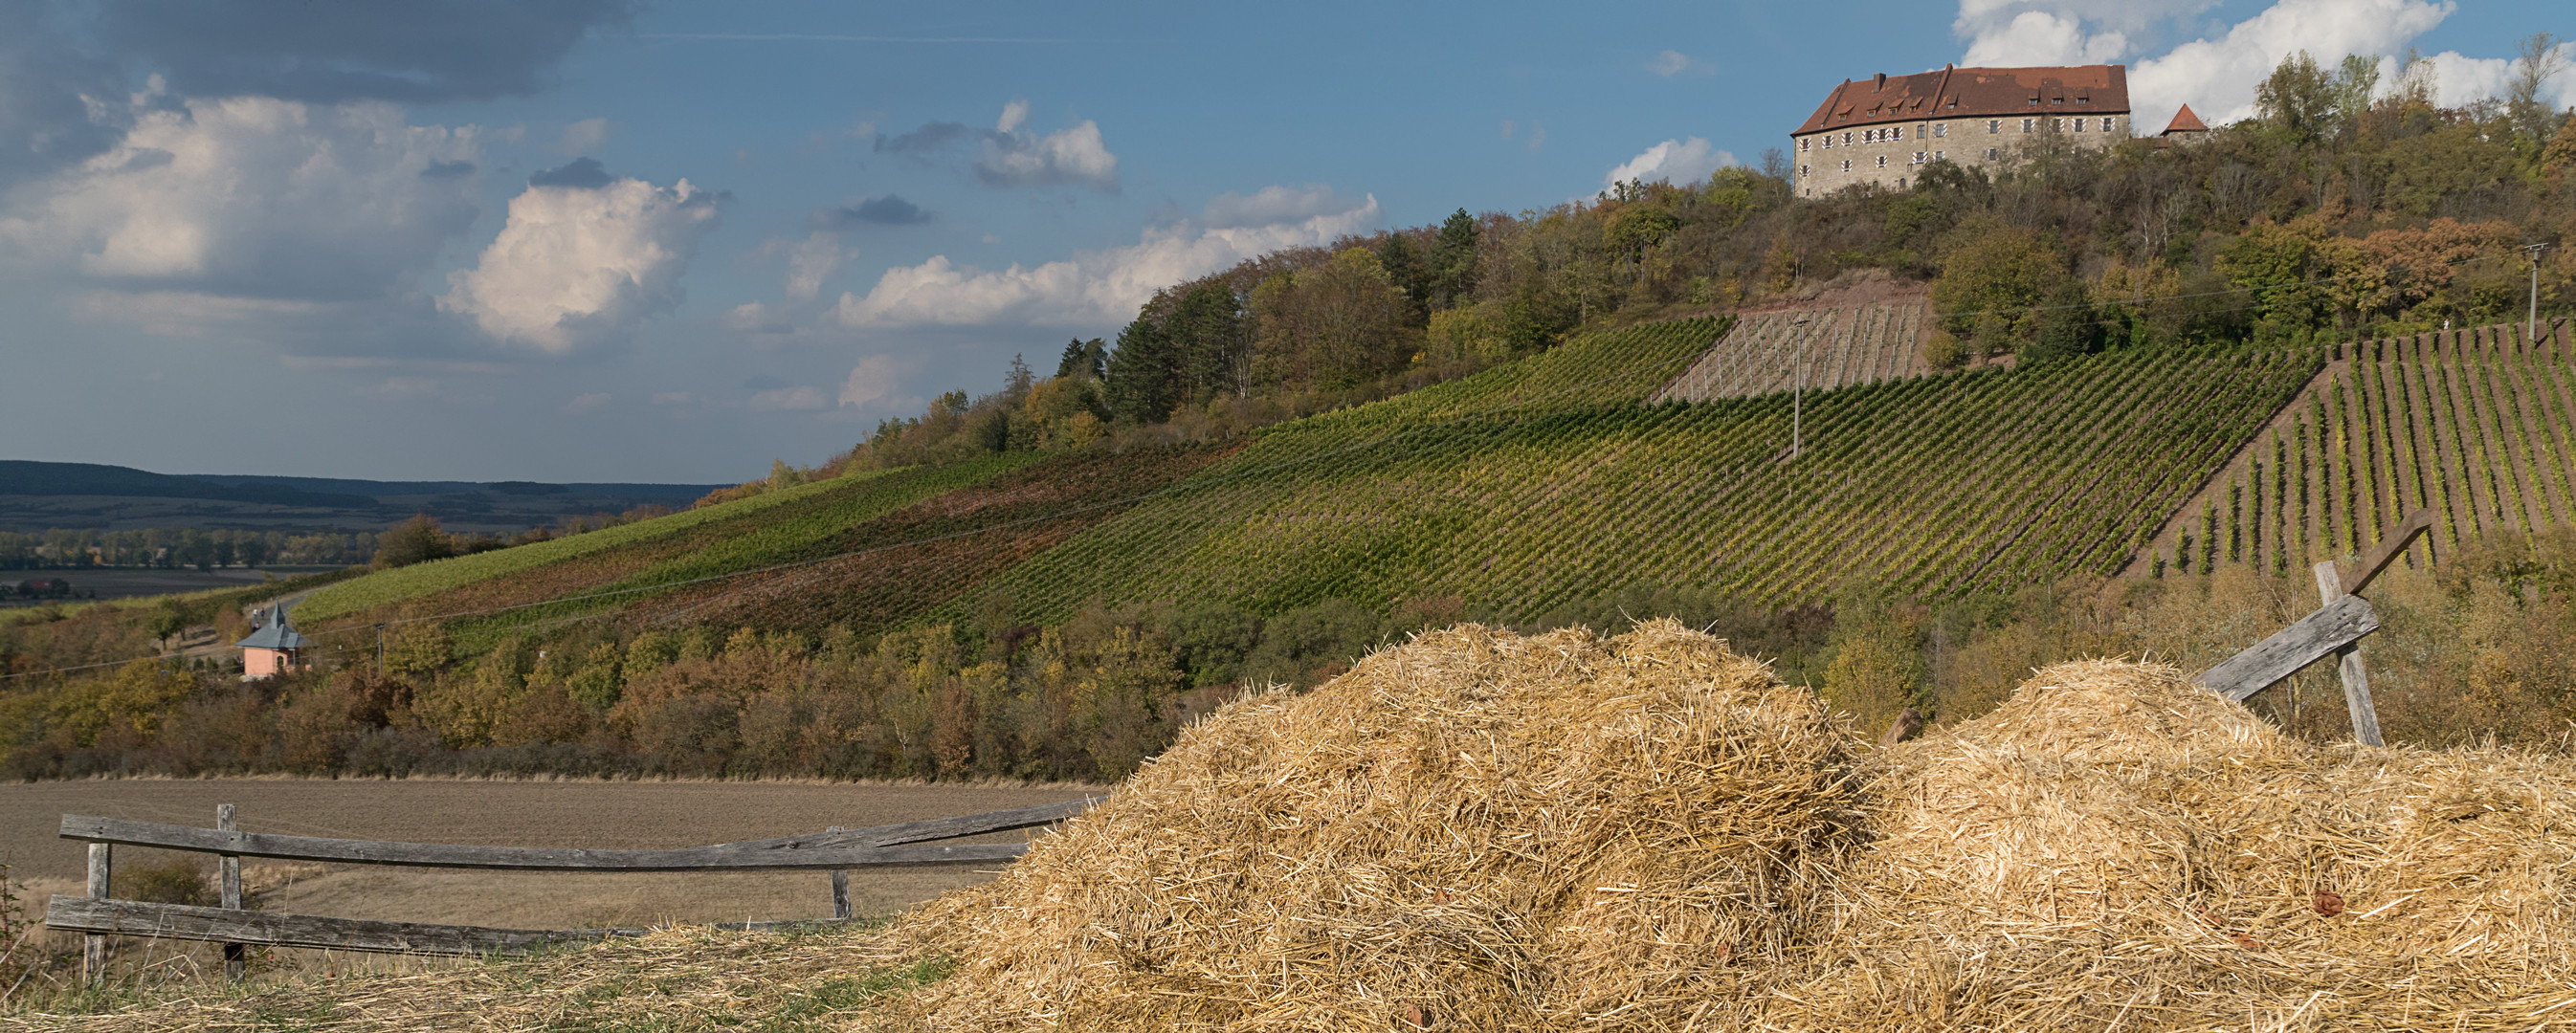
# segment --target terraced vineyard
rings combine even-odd
[[[1807,390],[1829,389],[1930,374],[1920,346],[1932,322],[1928,299],[1918,290],[1891,298],[1868,298],[1746,315],[1718,345],[1652,396],[1651,401],[1704,401],[1790,390],[1802,380]]]
[[[807,484],[690,511],[565,538],[383,571],[317,591],[296,608],[297,621],[310,625],[360,615],[375,617],[412,612],[452,614],[677,581],[756,566],[842,534],[852,525],[1036,462],[1045,457],[1023,452],[939,468],[870,473]]]
[[[1621,404],[1603,397],[1652,374],[1649,343],[1669,329],[1655,327],[1572,342],[1550,353],[1555,380],[1586,385],[1551,402],[1520,395],[1436,422],[1407,417],[1407,398],[1276,428],[1229,461],[1012,569],[940,612],[958,617],[989,596],[1005,596],[1031,620],[1057,619],[1088,598],[1222,600],[1272,612],[1335,596],[1378,607],[1405,599],[1453,594],[1519,618],[1568,600],[1639,584],[1688,584],[1727,590],[1754,604],[1813,600],[1853,575],[1876,575],[1900,589],[1939,594],[2085,571],[2110,574],[2314,373],[2321,360],[2307,353],[2147,360],[2122,356],[1868,385],[1807,396],[1805,454],[1790,460],[1791,400],[1778,394],[1705,403]]]
[[[2527,343],[2518,325],[2435,333],[2344,347],[2301,396],[2253,439],[2219,476],[2178,511],[2129,565],[2131,574],[2152,574],[2157,565],[2196,572],[2238,562],[2282,570],[2361,550],[2419,506],[2437,512],[2432,548],[2438,551],[2480,534],[2576,523],[2576,378],[2561,331]]]

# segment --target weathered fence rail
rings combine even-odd
[[[44,921],[49,928],[85,933],[85,971],[93,981],[104,976],[106,936],[135,936],[223,943],[230,977],[241,978],[240,944],[399,953],[472,954],[522,950],[546,944],[643,934],[640,928],[530,930],[380,921],[245,910],[240,905],[238,862],[245,857],[340,863],[474,869],[617,872],[824,870],[831,872],[835,921],[850,918],[846,874],[850,869],[1006,862],[1027,852],[1027,843],[938,844],[933,841],[1049,825],[1087,811],[1097,800],[1089,799],[939,819],[688,848],[651,850],[603,850],[383,842],[253,833],[234,830],[232,805],[219,807],[217,827],[205,828],[76,815],[63,817],[60,836],[90,843],[87,895],[51,897]],[[217,854],[222,860],[221,908],[114,899],[109,893],[115,845]],[[806,922],[730,923],[723,928],[764,929]]]

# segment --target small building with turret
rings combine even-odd
[[[283,674],[310,666],[303,653],[314,643],[293,629],[287,618],[287,605],[282,603],[261,615],[259,628],[234,644],[243,650],[243,681],[251,681]]]

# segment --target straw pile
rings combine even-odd
[[[1427,635],[1370,657],[1330,685],[1306,695],[1271,694],[1232,704],[1195,728],[1088,817],[1071,822],[993,883],[939,900],[897,931],[955,956],[960,969],[917,1001],[935,1028],[1212,1029],[1560,1029],[1596,1017],[1682,1022],[1737,994],[1748,965],[1779,959],[1799,942],[1852,840],[1853,741],[1807,692],[1780,686],[1761,665],[1726,652],[1717,641],[1663,621],[1607,642],[1579,630],[1526,638],[1470,626]]]
[[[1876,1014],[1885,1028],[1980,1028],[2535,1029],[2576,1020],[2576,764],[2498,750],[2319,749],[2286,738],[2241,707],[2190,685],[2170,667],[2088,660],[2044,669],[1992,715],[1892,751],[1868,788],[1874,844],[1838,882],[1835,929],[1818,932],[1816,962],[1783,989],[1771,1020],[1791,1028]]]
[[[1467,626],[1380,653],[1310,696],[1261,696],[1221,710],[1089,816],[1070,823],[993,883],[943,898],[886,934],[905,950],[954,958],[958,972],[877,1019],[944,1029],[2349,1029],[2531,1030],[2576,1021],[2576,764],[2504,751],[2321,750],[2292,741],[2163,667],[2092,661],[2044,669],[1995,714],[1888,751],[1872,752],[1812,700],[1711,639],[1660,621],[1606,642],[1576,630],[1527,639]]]

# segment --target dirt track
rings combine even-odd
[[[0,785],[0,853],[40,910],[46,893],[78,893],[86,847],[55,836],[62,814],[73,813],[211,826],[216,803],[234,803],[244,831],[403,841],[608,848],[680,847],[979,812],[1078,798],[1085,788],[969,787],[802,783],[352,781],[256,780],[90,781]],[[261,901],[270,910],[354,917],[534,928],[823,917],[830,913],[828,879],[823,873],[735,874],[655,873],[609,875],[298,865],[246,860],[246,882],[276,886]],[[990,871],[926,869],[852,874],[853,904],[860,915],[889,913],[952,888],[986,880]],[[118,850],[119,863],[148,863],[167,854],[130,848]]]

